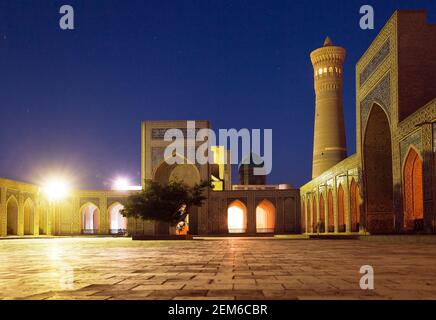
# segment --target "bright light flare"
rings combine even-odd
[[[118,190],[125,190],[127,189],[129,185],[129,181],[125,178],[118,178],[114,181],[113,185],[113,189]]]
[[[238,206],[236,205],[232,205],[228,210],[228,224],[229,232],[232,233],[238,233],[245,229],[244,216],[244,210]]]
[[[114,182],[111,189],[121,191],[137,190],[141,190],[143,188],[140,186],[134,186],[130,185],[130,183],[128,179],[124,178],[117,178]]]
[[[46,195],[50,201],[58,201],[63,199],[69,195],[70,191],[70,187],[69,185],[64,179],[60,178],[52,178],[42,187],[43,191]]]

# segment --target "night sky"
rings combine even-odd
[[[134,184],[140,184],[140,121],[145,120],[190,119],[209,119],[214,128],[273,128],[273,170],[268,180],[272,183],[290,183],[298,187],[311,178],[312,145],[315,101],[313,86],[313,72],[309,56],[312,50],[322,45],[328,34],[334,43],[348,49],[344,70],[344,107],[349,155],[355,152],[355,64],[395,9],[428,9],[429,22],[436,23],[436,1],[336,1],[178,0],[103,0],[65,0],[61,1],[39,0],[0,0],[0,176],[39,184],[48,174],[61,173],[74,177],[73,186],[81,188],[108,188],[116,176],[127,176]],[[74,6],[76,30],[63,32],[59,27],[59,9],[64,3]],[[365,4],[373,5],[375,13],[375,30],[360,30],[359,25],[359,7]]]

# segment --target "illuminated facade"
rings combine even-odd
[[[199,165],[186,162],[180,165],[168,165],[163,152],[168,144],[162,137],[168,128],[186,129],[187,121],[146,121],[142,123],[142,159],[141,164],[142,180],[149,179],[163,183],[178,178],[191,185],[204,180],[212,180],[215,189],[208,191],[208,199],[202,208],[193,208],[189,217],[190,234],[242,234],[249,235],[297,233],[381,233],[436,232],[436,85],[436,26],[427,24],[424,11],[396,11],[356,64],[356,153],[345,158],[345,137],[343,128],[341,78],[345,50],[334,46],[328,38],[323,47],[312,52],[316,98],[316,112],[314,146],[313,179],[298,189],[288,185],[267,185],[264,179],[250,180],[250,166],[241,168],[241,185],[232,185],[231,169],[225,151],[221,146],[214,146],[214,164]],[[107,235],[176,233],[168,224],[121,218],[119,212],[131,191],[93,190],[72,190],[65,199],[55,201],[47,198],[38,186],[0,178],[0,236],[102,234]],[[196,121],[197,128],[210,128],[209,121]]]
[[[141,126],[142,155],[141,168],[143,182],[148,179],[164,184],[174,179],[182,180],[190,186],[201,181],[212,180],[213,190],[208,190],[208,199],[201,208],[191,208],[189,216],[189,233],[195,234],[244,234],[248,235],[282,233],[300,233],[299,190],[287,184],[279,185],[231,185],[231,172],[225,150],[219,146],[211,146],[214,153],[214,163],[201,165],[190,163],[180,154],[184,164],[169,165],[164,156],[164,150],[171,143],[163,140],[166,130],[176,128],[186,131],[187,121],[144,121]],[[69,235],[78,235],[175,234],[176,230],[167,223],[146,221],[131,218],[126,219],[119,214],[129,195],[136,191],[96,190],[71,190],[63,200],[51,201],[39,186],[4,179],[0,179],[0,222],[0,236]],[[209,121],[196,121],[197,129],[210,128]]]
[[[436,26],[427,23],[425,11],[396,11],[358,62],[356,68],[356,153],[336,164],[315,177],[301,188],[302,230],[307,233],[339,233],[343,232],[396,233],[436,232],[436,190],[435,186],[436,116],[436,47]]]
[[[182,159],[185,164],[169,166],[164,156],[164,150],[171,143],[163,140],[166,129],[177,128],[185,133],[187,126],[187,121],[144,121],[142,125],[142,164],[143,180],[150,179],[162,183],[166,183],[174,178],[178,178],[188,184],[192,185],[201,181],[212,180],[215,189],[208,192],[208,199],[201,208],[192,208],[189,217],[189,228],[191,234],[246,234],[253,235],[263,233],[300,233],[299,190],[287,185],[232,185],[231,178],[231,168],[229,164],[229,154],[220,146],[213,146],[212,150],[219,151],[214,155],[215,163],[203,165],[189,163],[186,159]],[[138,220],[130,223],[130,233],[141,233],[152,234],[158,231],[160,233],[173,232],[168,224],[149,222]],[[196,121],[196,129],[210,128],[210,123],[206,121]],[[195,142],[197,147],[203,142]]]

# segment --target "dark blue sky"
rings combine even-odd
[[[335,43],[348,49],[344,71],[344,105],[349,155],[355,152],[355,63],[396,8],[427,9],[430,22],[436,22],[436,1],[339,1],[175,0],[82,0],[51,1],[47,0],[1,0],[0,7],[0,176],[38,183],[49,173],[66,171],[75,177],[74,186],[84,188],[106,188],[110,180],[119,175],[129,176],[135,183],[140,184],[140,121],[148,119],[210,119],[214,128],[273,128],[273,171],[268,181],[274,183],[290,183],[299,186],[310,179],[311,173],[314,108],[313,73],[309,57],[310,51],[322,45],[327,34]],[[61,31],[58,25],[61,4],[70,4],[75,8],[76,31]],[[365,4],[373,5],[375,12],[375,30],[365,31],[359,28],[359,7]]]

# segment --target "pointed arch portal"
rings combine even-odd
[[[359,232],[360,226],[360,205],[361,201],[360,194],[360,190],[359,186],[354,179],[353,179],[351,183],[350,190],[350,200],[351,222],[351,231],[354,232]]]
[[[319,206],[320,224],[320,232],[325,232],[325,209],[324,198],[323,194],[321,194],[319,200]]]
[[[18,233],[18,203],[16,199],[13,196],[8,200],[7,205],[7,234],[10,235],[17,235]]]
[[[29,199],[25,202],[24,207],[24,235],[33,235],[34,233],[34,206],[32,200]]]
[[[393,200],[392,146],[390,125],[385,111],[378,105],[374,104],[371,110],[367,124],[363,144],[363,153],[365,180],[366,221],[369,233],[382,233],[393,232],[394,228]]]
[[[245,233],[247,228],[247,209],[245,205],[239,200],[234,200],[228,207],[228,229],[229,233]]]
[[[120,211],[124,209],[123,205],[117,202],[117,203],[112,204],[108,210],[109,216],[109,229],[111,234],[125,234],[127,231],[127,218],[121,215]]]
[[[405,231],[420,231],[424,230],[424,220],[423,197],[423,184],[422,161],[420,156],[414,148],[410,148],[403,167],[403,199],[404,221],[403,225]]]
[[[256,233],[274,233],[275,229],[275,221],[276,211],[274,206],[271,202],[267,200],[263,200],[256,208]]]
[[[337,194],[338,202],[338,226],[339,232],[346,232],[345,215],[344,190],[341,183],[340,183]]]
[[[98,233],[99,225],[99,210],[97,206],[95,204],[91,203],[87,203],[82,207],[81,211],[82,229],[82,233],[85,234],[94,234]]]
[[[327,199],[328,201],[328,232],[334,232],[334,212],[333,195],[332,190],[329,190]]]

